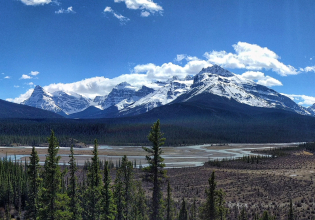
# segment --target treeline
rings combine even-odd
[[[117,145],[149,145],[150,143],[145,137],[152,124],[159,117],[163,125],[163,129],[166,139],[165,146],[173,146],[216,143],[263,143],[308,142],[314,141],[315,133],[315,117],[304,116],[284,111],[270,111],[258,113],[246,114],[246,112],[237,113],[225,112],[224,110],[216,111],[205,110],[201,109],[199,113],[195,108],[191,109],[184,114],[181,112],[176,116],[176,109],[170,109],[167,114],[163,110],[159,115],[159,111],[167,106],[150,113],[132,117],[108,119],[84,119],[86,120],[74,119],[1,119],[0,124],[0,145],[10,145],[16,143],[26,145],[36,146],[43,143],[47,143],[47,138],[50,134],[51,130],[54,130],[59,140],[60,144],[66,144],[71,138],[87,144],[93,144],[96,136],[100,144]]]
[[[2,219],[61,219],[66,220],[95,219],[110,219],[121,220],[126,219],[149,220],[191,220],[200,219],[204,220],[229,219],[249,219],[244,207],[236,218],[229,216],[229,210],[224,199],[225,193],[221,188],[217,190],[214,171],[208,181],[209,185],[206,190],[206,199],[198,208],[195,201],[191,204],[187,204],[185,198],[180,201],[174,201],[172,195],[172,189],[167,179],[164,161],[161,148],[165,141],[160,129],[160,122],[156,121],[151,128],[148,139],[152,146],[143,148],[148,154],[146,158],[148,166],[143,169],[143,180],[152,186],[150,195],[143,189],[142,181],[136,181],[133,164],[125,155],[122,159],[120,165],[116,170],[116,179],[112,182],[109,168],[114,166],[107,161],[103,164],[98,158],[98,145],[96,139],[94,143],[93,156],[90,163],[87,163],[87,174],[79,181],[77,177],[78,170],[72,147],[69,154],[70,159],[68,168],[62,170],[59,164],[60,156],[58,156],[59,145],[53,131],[49,140],[49,147],[44,166],[39,166],[39,158],[34,146],[29,162],[19,162],[4,158],[0,160],[0,187],[1,203],[0,210]],[[250,215],[255,219],[268,220],[276,219],[266,212],[262,214],[256,213]],[[167,184],[167,193],[163,196],[162,187]],[[290,211],[293,220],[292,204]],[[176,203],[180,203],[178,210]]]

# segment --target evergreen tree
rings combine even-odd
[[[208,181],[209,183],[209,189],[206,189],[206,193],[207,197],[206,199],[206,203],[201,206],[200,209],[200,218],[206,220],[215,220],[216,216],[215,199],[215,191],[216,187],[215,176],[215,172],[213,171],[211,176]]]
[[[82,219],[81,214],[81,207],[80,207],[78,191],[77,180],[76,174],[75,174],[77,170],[76,161],[74,157],[73,146],[73,144],[70,149],[70,156],[69,154],[70,159],[68,163],[69,163],[70,181],[68,189],[68,195],[70,198],[70,211],[72,214],[72,220],[78,220]]]
[[[65,194],[61,194],[61,187],[62,175],[58,164],[61,157],[57,155],[59,148],[58,143],[53,131],[52,130],[51,135],[48,141],[49,141],[48,153],[46,157],[44,168],[45,169],[44,174],[43,181],[43,185],[41,197],[41,205],[39,219],[55,220],[56,219],[68,219],[71,217],[71,213],[69,211],[69,197]]]
[[[197,209],[196,202],[196,198],[194,198],[192,206],[190,210],[190,215],[189,219],[192,220],[197,220]]]
[[[87,183],[87,189],[85,194],[86,206],[85,204],[84,215],[85,217],[91,220],[95,220],[100,218],[101,210],[101,196],[102,182],[102,178],[100,168],[100,164],[98,154],[98,146],[97,141],[95,138],[94,145],[92,161],[89,167],[88,166]]]
[[[248,216],[244,207],[243,207],[239,216],[238,217],[239,220],[248,220]]]
[[[167,191],[166,208],[166,220],[173,220],[173,213],[174,209],[173,207],[172,192],[171,194],[172,190],[173,189],[171,189],[169,181],[168,180]]]
[[[108,161],[105,161],[104,172],[104,178],[103,197],[103,219],[106,220],[111,220],[115,219],[116,210],[116,206],[114,202],[113,193],[110,185],[111,181],[109,169]]]
[[[123,206],[124,214],[125,218],[130,219],[131,219],[132,214],[131,212],[133,204],[132,193],[134,190],[134,185],[133,181],[134,175],[133,170],[133,166],[131,161],[128,161],[128,159],[126,155],[124,155],[122,159],[120,169],[119,167],[119,172],[121,172],[122,176],[121,174],[123,184],[124,196],[124,208]]]
[[[161,180],[166,177],[166,172],[163,168],[165,167],[164,160],[161,156],[162,152],[161,146],[164,144],[165,138],[163,138],[163,134],[160,130],[160,121],[158,120],[154,123],[148,136],[148,140],[152,143],[152,148],[143,147],[144,150],[150,154],[146,156],[147,163],[148,161],[148,166],[143,169],[146,173],[147,179],[153,183],[152,203],[152,207],[151,220],[157,220],[161,218],[162,203],[161,184]]]
[[[114,194],[115,200],[115,201],[117,208],[116,220],[122,220],[125,218],[124,213],[125,202],[124,199],[124,188],[122,178],[122,173],[120,169],[118,169],[116,173],[115,186]]]
[[[144,188],[143,190],[141,182],[137,182],[135,183],[136,187],[136,191],[134,205],[133,207],[134,219],[141,220],[147,220],[149,219],[147,211],[148,211],[148,208],[146,202],[146,198]]]
[[[178,220],[188,220],[188,216],[186,207],[186,203],[183,197],[182,202],[182,203],[179,215]]]
[[[293,210],[292,199],[290,199],[290,207],[288,216],[288,220],[294,220],[294,215]]]
[[[228,211],[228,210],[225,206],[225,202],[224,198],[225,194],[222,189],[220,189],[216,191],[216,212],[219,219],[222,220],[226,219],[226,215]]]
[[[39,202],[39,195],[40,185],[42,181],[42,180],[39,175],[40,167],[39,162],[39,158],[34,146],[33,146],[31,154],[30,161],[29,165],[27,166],[28,176],[28,184],[29,182],[28,188],[29,188],[27,205],[26,210],[27,210],[26,214],[26,218],[28,219],[32,219],[36,220],[37,216],[38,216]]]

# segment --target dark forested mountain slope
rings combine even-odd
[[[2,100],[0,100],[0,118],[61,118],[63,117],[59,115],[50,111],[48,111],[37,108],[24,105],[18,104],[13,103]]]

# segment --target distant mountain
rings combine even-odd
[[[313,105],[307,108],[308,111],[314,116],[315,116],[315,102]]]
[[[82,111],[89,107],[92,100],[86,98],[81,95],[74,93],[71,94],[60,91],[55,92],[52,94],[46,91],[40,86],[37,85],[34,90],[31,96],[26,100],[21,103],[21,104],[30,106],[46,110],[51,111],[64,116],[74,113]]]
[[[250,106],[268,108],[273,108],[282,109],[295,112],[304,115],[310,115],[310,113],[304,108],[298,105],[289,98],[265,86],[260,85],[251,80],[247,80],[236,74],[230,72],[217,65],[212,65],[214,66],[202,69],[195,77],[190,89],[176,100],[173,102],[187,102],[197,96],[204,94],[210,94],[234,100],[239,103],[245,104]]]
[[[50,111],[43,110],[41,109],[28,106],[9,102],[8,101],[0,100],[0,118],[21,118],[32,119],[51,118],[61,118],[63,117]]]
[[[230,100],[234,100],[234,103],[239,103],[254,107],[274,109],[281,109],[304,115],[310,115],[315,116],[315,107],[305,108],[297,104],[289,98],[265,86],[260,85],[251,80],[246,79],[239,75],[233,73],[217,65],[203,69],[193,77],[189,76],[183,79],[174,77],[166,81],[156,81],[151,85],[143,86],[139,89],[131,85],[127,82],[123,82],[115,86],[109,94],[95,97],[94,100],[88,99],[81,95],[74,93],[70,94],[62,91],[58,91],[51,94],[47,92],[40,86],[36,86],[33,93],[30,98],[24,101],[23,104],[47,110],[72,118],[111,118],[131,116],[145,113],[155,108],[173,103],[192,102],[196,104],[196,100],[201,103],[206,103],[211,102],[211,105],[215,105],[214,101],[219,97],[224,97]]]

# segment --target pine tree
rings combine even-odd
[[[77,170],[76,161],[74,155],[73,148],[73,144],[70,149],[70,156],[69,154],[70,159],[68,163],[69,163],[70,181],[68,189],[68,195],[70,198],[70,211],[72,214],[72,220],[78,220],[82,219],[81,214],[81,207],[80,207],[78,191],[77,180],[76,174],[75,174]]]
[[[192,206],[190,210],[190,215],[189,219],[192,220],[197,220],[197,209],[196,202],[196,198],[194,198]]]
[[[216,191],[216,211],[217,215],[220,220],[224,220],[226,219],[225,217],[228,211],[228,210],[225,206],[225,202],[224,198],[225,194],[222,189],[220,189]]]
[[[166,220],[173,220],[173,213],[174,209],[173,207],[172,192],[171,194],[172,190],[173,189],[171,189],[169,181],[168,180],[167,191],[166,208]]]
[[[33,146],[31,154],[30,161],[29,165],[27,166],[29,186],[28,198],[26,210],[27,210],[26,214],[26,218],[28,219],[32,219],[36,220],[37,216],[38,216],[39,202],[39,195],[40,185],[42,181],[42,180],[39,175],[40,167],[39,162],[39,158],[34,146]]]
[[[136,191],[134,205],[133,207],[134,219],[141,220],[147,220],[149,219],[147,211],[148,211],[148,208],[146,203],[146,199],[145,192],[140,181],[135,183],[136,187]]]
[[[117,208],[116,220],[122,220],[125,218],[124,213],[125,202],[124,199],[124,190],[122,178],[122,173],[120,169],[118,169],[116,173],[115,186],[114,194],[115,200],[115,201]]]
[[[186,207],[186,203],[183,197],[182,202],[182,203],[179,215],[178,220],[188,220],[188,216]]]
[[[57,155],[59,149],[58,142],[55,136],[53,130],[49,139],[48,155],[47,153],[44,167],[45,171],[44,172],[43,185],[41,199],[41,207],[40,212],[39,219],[55,220],[56,219],[70,219],[71,215],[69,211],[69,197],[65,194],[61,194],[61,187],[62,175],[58,164],[61,157]]]
[[[122,159],[121,165],[119,169],[122,175],[123,188],[124,192],[124,208],[123,206],[124,214],[125,218],[130,219],[132,214],[131,212],[133,204],[132,193],[134,190],[134,185],[133,181],[134,175],[133,170],[133,166],[131,161],[128,161],[128,159],[125,154]]]
[[[239,220],[247,220],[248,218],[245,208],[243,207],[239,216],[238,217]]]
[[[114,202],[113,193],[110,185],[111,181],[109,169],[108,161],[105,162],[104,171],[104,178],[103,197],[103,219],[106,220],[111,220],[115,219],[116,210],[116,206]]]
[[[162,152],[161,146],[164,144],[165,138],[163,138],[163,134],[160,130],[160,121],[158,120],[154,123],[148,136],[148,140],[152,143],[152,148],[143,147],[144,150],[150,154],[145,157],[149,165],[143,169],[146,173],[147,179],[153,183],[152,204],[152,209],[151,220],[157,220],[161,218],[162,201],[161,186],[161,180],[166,177],[166,172],[163,168],[165,167],[164,160],[161,156]]]
[[[87,188],[85,195],[86,205],[85,204],[84,214],[88,219],[95,220],[100,218],[101,210],[101,198],[102,178],[100,168],[100,164],[98,154],[98,146],[97,141],[95,138],[94,145],[92,161],[89,167],[88,166],[87,183],[88,183]]]
[[[288,220],[294,220],[294,215],[293,210],[292,199],[290,199],[290,207],[288,216]]]
[[[213,171],[211,176],[208,181],[209,183],[209,189],[206,190],[207,200],[206,198],[206,203],[201,206],[200,209],[200,218],[206,220],[215,220],[216,215],[215,211],[215,190],[216,188],[215,175],[214,171]]]
[[[213,171],[208,181],[209,183],[209,187],[206,191],[207,198],[205,203],[201,205],[200,210],[200,218],[206,220],[214,220],[218,218],[221,219],[225,219],[225,216],[228,211],[228,210],[225,206],[224,195],[226,194],[221,190],[216,190],[215,173],[214,171]]]

